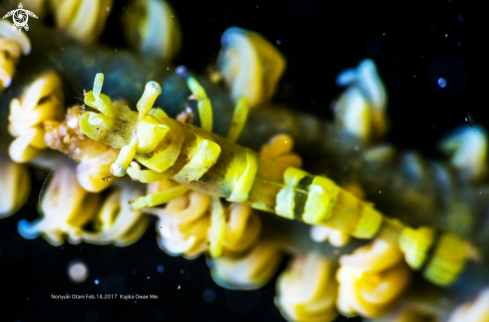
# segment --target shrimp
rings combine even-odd
[[[188,73],[184,67],[179,67],[176,72],[184,77],[192,93],[191,99],[197,100],[198,111],[201,122],[201,127],[183,123],[171,118],[161,109],[152,106],[161,91],[160,85],[153,81],[147,83],[143,94],[137,105],[137,112],[122,104],[113,104],[109,97],[101,93],[103,82],[103,73],[96,74],[93,90],[85,94],[84,103],[96,111],[85,111],[79,121],[80,130],[90,138],[120,151],[116,160],[110,167],[113,176],[121,177],[127,174],[133,179],[145,183],[167,179],[171,179],[180,185],[167,190],[149,194],[130,201],[132,208],[136,210],[164,204],[180,196],[189,190],[201,192],[216,198],[223,198],[228,201],[247,204],[254,208],[286,218],[299,220],[311,225],[320,225],[340,230],[360,239],[381,239],[399,246],[411,268],[423,271],[424,277],[436,285],[447,286],[456,281],[467,261],[476,257],[473,246],[455,234],[430,227],[410,228],[397,220],[386,217],[374,208],[372,204],[361,200],[326,177],[312,175],[300,169],[259,157],[256,152],[235,143],[246,122],[248,109],[246,99],[238,100],[227,139],[212,133],[212,107],[204,89],[195,78]]]

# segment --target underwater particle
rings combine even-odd
[[[464,22],[465,21],[465,17],[461,14],[458,15],[458,19],[460,22]]]
[[[180,290],[181,289],[181,285],[178,285],[177,289]]]
[[[439,87],[444,88],[446,87],[447,83],[445,79],[443,78],[439,78],[437,82]]]
[[[132,275],[136,275],[137,272],[134,268],[131,272]]]
[[[157,268],[157,272],[161,273],[165,272],[163,271],[165,270],[163,265],[158,265]]]
[[[448,36],[448,34],[445,34],[445,38],[449,37]]]
[[[437,130],[437,125],[436,124],[432,124],[432,126],[433,130]]]
[[[202,296],[205,302],[210,303],[214,302],[216,298],[216,296],[215,292],[211,289],[205,289]]]
[[[150,276],[147,276],[148,281],[150,278]]]
[[[84,262],[80,260],[76,259],[72,261],[71,261],[68,266],[68,275],[71,281],[75,283],[81,283],[85,281],[87,279],[88,275],[88,268]]]
[[[278,45],[281,45],[281,40],[277,39],[276,42]]]
[[[99,280],[97,279],[95,279],[94,282],[95,285],[99,285]]]
[[[161,308],[156,308],[153,313],[154,318],[158,320],[160,320],[164,318],[165,314],[164,310]]]
[[[455,95],[464,89],[467,83],[467,79],[468,77],[466,68],[463,62],[454,57],[447,56],[443,56],[434,60],[429,69],[428,76],[429,83],[434,90],[443,95]]]
[[[365,48],[366,46],[366,50],[368,53],[369,54],[374,57],[380,56],[383,52],[383,46],[381,42],[379,40],[375,39],[369,39],[366,43]]]

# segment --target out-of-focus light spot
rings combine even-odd
[[[211,289],[205,289],[203,293],[203,298],[205,302],[209,303],[213,302],[216,298],[216,296],[215,292]]]
[[[441,88],[445,88],[447,84],[446,80],[443,78],[439,78],[437,82],[439,87]]]
[[[452,96],[458,93],[464,89],[467,83],[467,71],[464,63],[455,57],[447,56],[442,56],[435,59],[432,63],[429,69],[428,78],[430,86],[437,92],[442,95]]]
[[[458,17],[459,21],[464,22],[465,21],[465,17],[461,14],[459,14]]]
[[[180,290],[181,289],[181,285],[178,285],[177,289]]]
[[[446,39],[448,36],[448,34],[445,34]]]
[[[81,283],[85,281],[87,279],[88,275],[88,269],[86,265],[83,261],[77,260],[73,260],[68,266],[68,275],[71,281],[75,283]]]
[[[385,33],[383,33],[383,36],[385,36]]]
[[[131,272],[132,275],[136,275],[137,272],[134,268]]]
[[[462,43],[463,42],[460,42],[456,45],[460,46]]]
[[[433,130],[437,130],[437,125],[436,124],[432,124],[432,126]]]
[[[150,276],[147,276],[148,281],[150,278]]]
[[[158,265],[157,268],[157,272],[161,273],[165,272],[163,271],[165,270],[163,265]]]
[[[164,310],[162,308],[158,308],[154,310],[153,315],[155,319],[160,320],[164,318],[165,314]]]
[[[95,279],[94,282],[95,285],[99,285],[99,280],[97,279]]]
[[[383,46],[381,42],[379,40],[375,39],[369,39],[366,44],[366,49],[368,53],[369,54],[374,57],[380,56],[383,52]]]
[[[278,45],[281,45],[281,40],[277,39],[276,42]]]
[[[108,12],[110,12],[110,7],[107,7],[106,10]]]

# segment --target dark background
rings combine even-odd
[[[235,26],[256,31],[275,44],[288,60],[287,70],[280,84],[275,101],[308,111],[322,118],[331,118],[330,102],[343,90],[335,86],[335,76],[344,69],[355,66],[364,58],[374,58],[387,89],[389,102],[388,115],[392,125],[387,140],[402,148],[419,150],[433,158],[440,158],[435,149],[440,138],[454,127],[473,122],[488,126],[486,90],[489,71],[489,45],[484,6],[458,0],[393,2],[341,1],[269,1],[179,0],[170,1],[179,17],[183,36],[183,46],[175,64],[184,64],[194,71],[205,72],[207,66],[215,61],[220,47],[220,36],[228,27]],[[152,223],[142,239],[130,247],[98,246],[84,244],[53,247],[42,239],[26,240],[18,235],[16,226],[21,217],[31,221],[37,217],[36,202],[46,173],[33,171],[34,187],[28,204],[17,214],[0,222],[0,321],[154,321],[158,320],[221,321],[244,321],[251,320],[282,321],[281,316],[274,304],[275,279],[259,291],[239,292],[224,290],[213,283],[203,257],[192,261],[169,257],[158,248]],[[100,43],[123,50],[120,16],[128,1],[115,1]],[[50,300],[51,294],[66,294],[99,294],[119,292],[126,294],[157,294],[158,300],[56,300]],[[84,260],[89,269],[89,278],[83,284],[75,284],[67,278],[67,265],[74,259]],[[441,89],[436,82],[441,76],[447,80],[447,86]],[[165,268],[162,274],[156,270],[159,264]]]

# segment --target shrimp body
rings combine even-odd
[[[138,103],[136,112],[100,93],[103,81],[103,74],[97,74],[94,89],[85,95],[85,103],[98,112],[86,112],[80,117],[79,125],[82,132],[90,138],[120,150],[119,156],[110,169],[114,176],[127,175],[142,182],[150,182],[170,178],[181,185],[177,187],[141,197],[132,202],[132,208],[137,209],[163,204],[181,195],[190,189],[232,202],[245,203],[256,209],[272,213],[290,219],[297,219],[313,225],[321,225],[337,229],[361,239],[382,239],[398,245],[405,255],[407,263],[414,269],[422,269],[426,278],[437,285],[448,285],[454,282],[463,269],[468,258],[467,242],[450,232],[441,232],[431,227],[409,228],[396,220],[385,217],[370,204],[361,200],[326,177],[313,175],[294,167],[286,166],[278,162],[260,157],[258,153],[234,143],[246,122],[247,108],[245,100],[238,102],[230,131],[227,138],[212,133],[212,109],[204,90],[185,70],[181,71],[198,103],[202,126],[198,127],[169,118],[162,109],[152,107],[161,90],[157,83],[149,82],[142,97]],[[132,162],[133,158],[148,169],[143,170]]]

